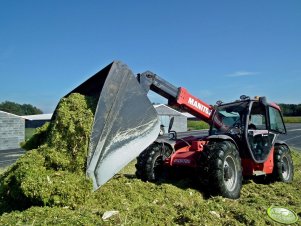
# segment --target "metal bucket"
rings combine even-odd
[[[87,168],[86,173],[93,181],[93,185],[95,190],[105,183],[153,142],[155,141],[159,133],[160,125],[157,113],[132,71],[123,63],[117,61],[110,64],[84,82],[68,94],[66,96],[72,93],[79,93],[85,95],[98,97],[98,101],[90,140],[89,153],[87,159]]]

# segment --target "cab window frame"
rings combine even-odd
[[[287,133],[285,124],[283,118],[283,117],[280,110],[274,107],[269,105],[268,107],[269,125],[269,130],[278,134],[285,134]],[[281,125],[279,126],[281,127],[277,126],[277,128],[273,128],[273,124],[274,125]],[[275,119],[275,123],[272,123],[272,120]],[[283,128],[282,130],[281,128],[282,126]],[[272,113],[273,111],[273,115]]]

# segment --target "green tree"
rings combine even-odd
[[[3,111],[11,113],[17,115],[27,115],[42,114],[43,112],[41,110],[34,106],[30,104],[23,104],[23,105],[13,102],[9,101],[5,101],[1,103],[0,104],[0,110]]]
[[[279,105],[281,108],[284,116],[301,116],[301,104],[279,104]]]
[[[297,112],[298,116],[301,116],[301,104],[298,104],[296,112]]]
[[[30,104],[24,104],[21,106],[23,110],[23,115],[29,115],[42,114],[43,112],[41,110],[34,106]]]

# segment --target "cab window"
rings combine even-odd
[[[250,113],[249,120],[249,129],[265,130],[267,129],[266,122],[266,113],[265,106],[258,102],[254,102],[252,106],[251,115]]]
[[[279,110],[275,109],[275,108],[270,106],[269,109],[270,127],[270,129],[278,133],[286,133],[286,131],[281,115]]]

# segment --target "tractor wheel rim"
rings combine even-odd
[[[290,168],[289,164],[288,159],[284,156],[282,160],[282,175],[283,179],[287,180],[289,178],[290,172]]]
[[[224,183],[227,190],[232,191],[235,189],[237,180],[237,172],[236,165],[234,160],[231,156],[227,156],[224,162],[224,173],[227,171],[229,171],[226,176],[225,173],[224,176]]]

